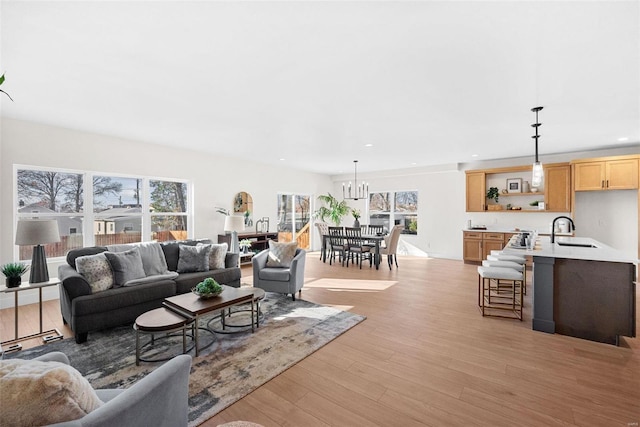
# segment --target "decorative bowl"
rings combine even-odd
[[[206,299],[219,296],[223,291],[223,289],[216,293],[209,293],[203,294],[199,292],[194,288],[190,291],[196,295],[201,298],[204,299]]]

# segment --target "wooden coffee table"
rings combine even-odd
[[[254,294],[252,289],[242,288],[234,288],[222,284],[223,291],[219,296],[206,299],[201,298],[192,293],[187,293],[167,298],[163,301],[163,306],[186,318],[195,320],[195,326],[194,336],[196,357],[200,352],[199,341],[199,321],[201,317],[213,311],[220,310],[233,306],[246,303],[251,303],[251,329],[254,333],[255,319]],[[224,315],[221,315],[221,321],[224,330]],[[203,328],[208,331],[214,333],[208,328]]]

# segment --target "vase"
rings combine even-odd
[[[523,184],[522,189],[523,193],[529,193],[531,190],[530,185],[528,181],[524,181]]]
[[[357,219],[355,219],[354,223],[353,227],[354,225],[354,228],[359,228],[360,226],[359,220]]]
[[[8,288],[12,288],[19,287],[21,283],[21,278],[20,276],[18,277],[7,277],[6,280],[6,287]]]

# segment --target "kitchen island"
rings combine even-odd
[[[539,331],[562,334],[595,341],[618,345],[620,336],[636,337],[636,265],[638,260],[593,239],[576,237],[558,237],[553,244],[547,236],[539,236],[534,249],[519,249],[516,235],[503,249],[508,254],[528,255],[533,257],[533,310],[532,329]]]

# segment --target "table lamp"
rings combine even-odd
[[[239,247],[238,232],[244,231],[245,224],[244,223],[244,216],[234,215],[229,215],[225,217],[224,231],[228,232],[232,232],[232,236],[230,252],[239,253]]]
[[[57,220],[18,220],[17,226],[15,245],[34,245],[31,265],[29,283],[39,283],[49,281],[48,269],[46,259],[44,244],[49,243],[59,242],[60,238]]]

